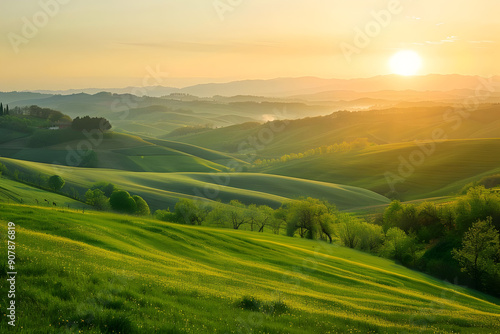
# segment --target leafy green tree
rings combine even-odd
[[[359,220],[347,214],[340,214],[339,217],[339,223],[335,227],[336,234],[345,246],[351,248],[355,248],[360,241],[361,224]]]
[[[358,233],[359,243],[358,247],[362,250],[370,252],[375,252],[379,249],[382,244],[384,239],[384,235],[382,226],[364,222],[362,222]]]
[[[320,238],[322,233],[328,232],[328,230],[324,228],[327,222],[332,220],[327,219],[324,215],[333,213],[336,209],[327,203],[314,198],[307,198],[288,203],[287,206],[289,213],[287,219],[287,236],[293,236],[297,231],[302,238],[316,239]],[[323,224],[320,223],[324,220]]]
[[[401,229],[397,227],[391,227],[386,233],[386,238],[384,244],[384,251],[388,256],[393,258],[403,263],[404,255],[406,254],[408,243],[408,237],[406,233]]]
[[[109,208],[109,203],[108,199],[103,191],[99,189],[89,189],[85,194],[86,204],[90,205],[94,207],[98,210],[104,210]]]
[[[226,205],[223,204],[219,202],[216,202],[212,207],[209,213],[206,218],[206,222],[210,225],[212,225],[222,227],[227,227],[227,223],[229,222],[228,210],[226,209]]]
[[[65,182],[62,177],[61,177],[58,175],[54,175],[50,177],[48,181],[48,184],[50,188],[57,192],[59,190],[64,186]]]
[[[93,190],[98,189],[102,191],[104,193],[106,197],[110,197],[115,190],[117,190],[116,186],[114,184],[105,182],[100,182],[96,183],[89,189]]]
[[[257,210],[258,214],[256,217],[256,223],[258,228],[258,232],[264,232],[264,228],[269,225],[272,225],[274,219],[274,210],[270,207],[266,205],[262,205],[257,207]]]
[[[201,225],[203,221],[205,221],[210,210],[209,206],[204,203],[200,203],[191,199],[183,198],[176,203],[175,208],[175,221],[179,223],[185,223],[191,225]]]
[[[159,220],[167,222],[171,222],[175,221],[175,213],[169,211],[171,210],[168,209],[166,210],[156,210],[154,214],[155,218]]]
[[[333,238],[332,238],[335,234],[335,228],[334,228],[337,218],[334,214],[329,212],[330,213],[323,213],[323,214],[319,216],[319,222],[321,230],[321,235],[323,239],[329,238],[328,239],[329,243],[333,243]]]
[[[135,201],[132,197],[128,192],[121,190],[113,192],[109,200],[112,209],[119,212],[127,213],[131,214],[135,213],[137,209],[137,205]]]
[[[0,116],[3,116],[4,114],[3,104],[1,102],[0,104]]]
[[[418,206],[418,218],[417,216],[419,228],[417,234],[420,241],[428,242],[433,239],[437,239],[443,236],[445,229],[442,218],[440,212],[434,203],[424,202]]]
[[[151,215],[150,214],[150,209],[146,201],[141,197],[137,195],[132,196],[136,204],[136,209],[134,213],[138,215],[145,216]]]
[[[473,223],[479,220],[485,220],[490,216],[494,225],[498,228],[500,228],[500,196],[488,189],[486,189],[482,186],[469,189],[466,196],[458,200],[455,208],[456,214],[456,227],[462,234],[471,227]]]
[[[489,217],[485,220],[480,220],[474,223],[464,235],[461,248],[452,250],[453,257],[460,263],[461,270],[469,275],[472,279],[477,290],[482,284],[482,280],[487,274],[495,272],[495,260],[498,256],[499,248],[499,234],[493,225],[491,217]]]
[[[227,212],[229,220],[233,229],[238,229],[243,225],[249,222],[247,215],[245,211],[245,205],[240,202],[237,200],[231,200],[228,207]]]
[[[400,201],[396,200],[391,202],[389,206],[384,210],[383,218],[384,224],[384,231],[388,231],[390,228],[398,226],[403,208],[403,206]]]

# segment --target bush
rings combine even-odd
[[[119,212],[128,213],[132,214],[136,212],[137,208],[136,202],[128,192],[120,190],[114,192],[111,196],[109,201],[112,209]]]
[[[61,189],[64,186],[65,182],[59,175],[53,175],[53,176],[49,178],[48,183],[49,187],[55,191],[57,191]]]
[[[175,220],[175,214],[171,212],[169,211],[171,210],[156,210],[154,214],[155,218],[159,220],[167,222],[171,222]]]
[[[262,302],[256,298],[251,296],[244,296],[237,304],[237,306],[243,309],[256,312],[257,311],[261,308]]]
[[[150,215],[150,209],[147,203],[144,199],[137,195],[132,196],[136,204],[136,208],[135,213],[138,215],[146,216]]]
[[[89,189],[93,190],[98,189],[102,191],[104,193],[106,197],[110,197],[115,190],[117,190],[115,185],[111,183],[101,182],[97,182],[99,183],[96,183]]]

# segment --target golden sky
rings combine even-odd
[[[140,86],[151,72],[158,72],[159,80],[147,80],[148,84],[178,87],[203,82],[282,77],[315,76],[326,78],[353,78],[389,74],[388,59],[399,50],[413,50],[421,56],[423,64],[419,74],[439,73],[444,74],[453,73],[489,76],[500,74],[500,1],[496,0],[299,0],[22,0],[2,0],[0,7],[0,27],[4,37],[0,41],[0,90],[51,89]]]

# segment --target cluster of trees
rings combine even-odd
[[[310,149],[302,153],[293,153],[284,155],[277,159],[276,158],[268,159],[259,159],[255,160],[254,165],[256,167],[266,166],[289,161],[294,160],[306,158],[312,156],[328,154],[335,153],[340,153],[349,152],[355,150],[359,150],[375,144],[369,142],[367,138],[359,138],[351,142],[336,143],[332,145],[326,145],[319,147],[315,149]]]
[[[0,117],[5,115],[9,115],[9,108],[7,104],[4,108],[3,103],[0,103]]]
[[[317,240],[323,240],[331,243],[336,240],[349,247],[372,251],[378,250],[383,243],[383,227],[370,224],[349,214],[339,212],[335,206],[325,201],[311,198],[304,198],[284,203],[281,207],[274,209],[266,205],[244,204],[234,199],[227,204],[200,200],[182,199],[176,204],[173,212],[166,210],[159,210],[155,211],[155,217],[160,220],[192,225],[204,225],[238,229],[244,229],[259,232],[269,231],[275,234],[283,234]]]
[[[0,127],[20,132],[31,133],[38,127],[47,127],[54,124],[67,122],[68,124],[72,121],[70,117],[58,111],[48,108],[44,108],[34,105],[27,107],[15,107],[9,110],[8,106],[4,107],[1,102],[0,105]]]
[[[110,130],[112,127],[109,121],[102,117],[93,117],[85,116],[81,118],[76,116],[72,123],[72,130],[82,131],[84,130],[88,131],[97,130],[103,132]]]
[[[311,198],[305,198],[285,203],[276,210],[264,205],[245,205],[235,199],[228,204],[198,200],[182,199],[177,203],[173,212],[166,210],[155,211],[156,218],[165,221],[194,225],[206,225],[237,229],[245,229],[259,232],[270,231],[274,233],[339,243],[347,247],[361,250],[396,260],[402,264],[442,278],[468,285],[495,295],[500,295],[500,249],[498,243],[498,232],[500,228],[500,194],[480,186],[470,189],[466,195],[451,203],[437,204],[426,202],[419,204],[404,204],[394,200],[382,214],[374,217],[370,222],[350,214],[338,211],[335,206],[325,201]]]
[[[60,193],[61,194],[77,200],[81,200],[80,195],[76,188],[71,186],[67,186],[63,178],[57,175],[48,176],[38,172],[25,171],[9,168],[0,162],[0,175],[4,175],[4,176],[19,182],[41,189]]]
[[[111,209],[115,211],[128,214],[132,214],[144,216],[150,215],[150,208],[146,201],[141,197],[137,195],[132,196],[126,191],[118,189],[113,183],[100,182],[93,185],[85,194],[86,203],[92,206],[98,210],[109,210]]]
[[[383,227],[387,237],[391,230],[398,229],[400,235],[405,234],[407,239],[401,243],[402,247],[395,258],[405,264],[438,277],[452,281],[458,280],[463,283],[494,295],[500,295],[500,249],[498,245],[498,232],[500,228],[500,196],[497,192],[480,186],[468,189],[467,194],[454,202],[438,205],[431,203],[423,203],[419,205],[409,204],[403,204],[394,200],[386,209],[383,215],[375,221]]]
[[[179,136],[183,136],[185,135],[198,133],[214,129],[214,125],[210,124],[205,124],[207,125],[186,126],[179,128],[175,129],[169,133],[169,136],[175,137]]]
[[[39,118],[53,122],[58,122],[58,121],[62,122],[66,121],[67,122],[71,122],[71,118],[68,116],[58,111],[48,108],[43,108],[33,105],[20,110],[30,116]]]

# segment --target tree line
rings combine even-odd
[[[266,232],[329,242],[336,242],[347,247],[372,253],[376,255],[392,259],[404,265],[453,282],[467,285],[494,295],[500,296],[500,249],[498,238],[500,227],[500,195],[494,191],[481,186],[470,188],[467,194],[450,203],[440,204],[425,202],[418,204],[405,204],[394,200],[383,212],[368,219],[340,211],[333,205],[327,202],[312,198],[304,198],[284,203],[277,210],[265,205],[258,206],[254,204],[246,205],[236,200],[226,204],[201,200],[181,199],[175,206],[174,210],[157,210],[154,215],[158,220],[193,225],[201,225]]]
[[[173,210],[156,210],[154,216],[158,220],[191,225],[200,225],[264,232],[337,243],[350,248],[357,249],[394,260],[404,265],[449,281],[470,286],[495,296],[500,296],[500,247],[499,242],[500,220],[500,195],[498,190],[477,186],[469,188],[466,194],[449,203],[439,204],[428,202],[417,204],[393,201],[380,214],[362,217],[340,211],[332,204],[315,198],[303,198],[283,203],[279,208],[272,208],[266,205],[244,204],[236,200],[226,203],[183,198],[178,201]],[[148,203],[138,195],[132,195],[110,183],[100,182],[87,189],[83,200],[76,189],[70,188],[66,195],[85,202],[98,210],[111,210],[122,213],[147,216],[151,214]],[[0,173],[17,180],[59,193],[65,185],[64,179],[56,175],[50,177],[37,173],[26,173],[15,170],[11,171],[0,163]]]
[[[256,159],[252,166],[253,167],[260,167],[283,163],[294,160],[303,159],[312,156],[322,155],[336,153],[344,153],[349,152],[355,150],[360,150],[370,146],[376,145],[376,144],[369,142],[367,138],[357,138],[355,141],[349,142],[336,143],[332,145],[325,145],[299,153],[292,153],[284,155],[278,158],[264,159]]]
[[[122,213],[146,216],[150,215],[150,209],[148,203],[141,197],[137,195],[130,195],[130,193],[124,190],[119,189],[112,183],[100,182],[95,184],[85,192],[85,203],[92,206],[98,210],[102,210],[107,211],[111,210]]]
[[[4,108],[3,103],[0,102],[0,117],[5,115],[9,115],[10,114],[8,105],[7,104]]]

